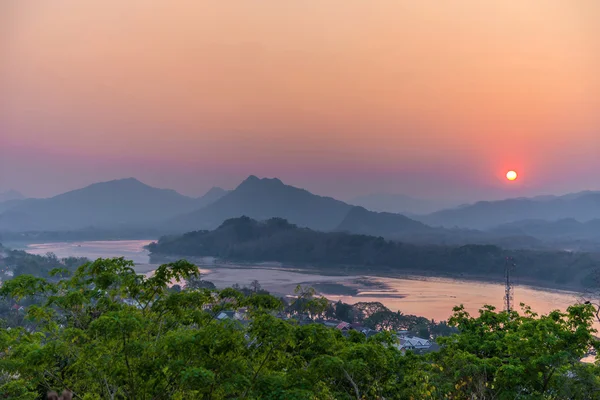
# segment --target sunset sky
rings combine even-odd
[[[133,176],[149,184],[197,196],[216,184],[230,189],[250,174],[274,177],[312,191],[345,199],[370,192],[395,192],[417,196],[464,200],[600,189],[600,0],[457,0],[453,1],[373,0],[0,0],[0,191],[13,188],[31,196],[49,196],[97,181]],[[518,171],[521,177],[510,185],[503,177],[510,168]]]

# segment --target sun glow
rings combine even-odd
[[[509,181],[515,181],[517,179],[518,175],[516,171],[510,170],[512,171],[507,172],[506,177]]]

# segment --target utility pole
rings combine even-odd
[[[510,279],[510,275],[511,269],[515,268],[516,266],[513,259],[511,257],[507,257],[505,263],[505,289],[504,304],[504,308],[506,312],[511,312],[513,305],[513,290],[512,283]]]

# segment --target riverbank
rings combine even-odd
[[[229,287],[235,284],[248,287],[253,280],[257,280],[264,289],[279,297],[293,296],[297,285],[315,288],[319,294],[333,301],[340,300],[349,304],[360,302],[380,302],[393,311],[400,311],[405,314],[420,315],[437,320],[446,320],[451,316],[453,307],[463,304],[469,313],[474,314],[485,305],[491,305],[501,310],[504,305],[504,286],[500,283],[494,283],[428,276],[406,275],[389,276],[356,274],[352,275],[323,275],[316,271],[309,271],[271,265],[222,265],[218,264],[200,265],[202,278],[212,282],[219,288]],[[559,290],[550,290],[517,284],[514,288],[514,302],[516,311],[520,309],[519,304],[524,303],[531,307],[536,313],[547,313],[556,310],[563,310],[581,300],[581,293]],[[147,272],[155,266],[136,266],[138,273]]]
[[[374,268],[367,266],[348,266],[322,267],[311,265],[299,265],[290,263],[268,262],[218,261],[211,257],[185,257],[163,256],[157,257],[151,255],[151,260],[162,263],[183,259],[187,260],[201,266],[238,269],[256,268],[279,269],[291,271],[303,274],[337,277],[352,276],[375,276],[381,278],[408,279],[414,280],[425,279],[446,279],[493,284],[504,284],[505,280],[503,275],[499,274],[494,276],[477,274],[431,271],[416,269],[403,269],[399,271],[392,268],[380,267]],[[554,290],[584,294],[590,289],[580,283],[581,277],[575,277],[570,283],[559,283],[520,276],[518,266],[512,271],[511,278],[512,284],[524,286],[539,290]]]

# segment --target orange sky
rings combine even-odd
[[[0,157],[0,188],[16,187],[32,195],[47,195],[98,180],[134,175],[149,183],[198,194],[213,184],[231,186],[250,173],[271,176],[330,195],[346,196],[371,191],[393,191],[426,196],[460,197],[459,192],[475,196],[507,196],[517,192],[497,181],[510,167],[520,170],[519,194],[599,188],[596,170],[600,171],[600,13],[598,0],[459,0],[453,1],[413,0],[234,0],[230,1],[180,0],[19,0],[0,3]]]

